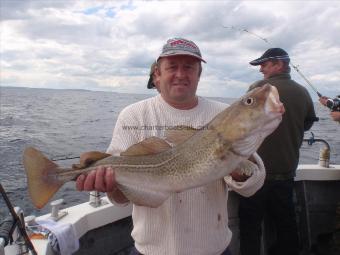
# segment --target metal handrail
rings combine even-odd
[[[313,132],[311,132],[311,137],[308,139],[303,139],[303,141],[308,143],[308,145],[312,145],[316,142],[320,142],[324,144],[325,145],[324,147],[320,149],[319,160],[319,165],[323,167],[329,168],[330,154],[330,146],[328,142],[326,140],[318,138],[315,139],[314,136]]]
[[[4,255],[4,252],[5,242],[4,238],[1,238],[0,236],[0,255]]]

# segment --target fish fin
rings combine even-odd
[[[117,204],[117,203],[121,205],[129,203],[129,201],[121,191],[117,187],[117,189],[111,192],[106,192],[107,197],[113,204]]]
[[[27,177],[28,187],[29,194],[31,198],[34,205],[39,209],[45,206],[48,201],[59,189],[62,185],[64,184],[56,179],[56,173],[58,165],[53,162],[47,158],[39,151],[32,147],[29,147],[24,150],[23,162]]]
[[[72,167],[74,169],[81,169],[85,168],[89,166],[95,162],[104,158],[111,156],[111,154],[109,154],[97,151],[89,151],[91,152],[86,152],[81,154],[80,156],[80,160],[79,164],[73,164]]]
[[[134,204],[139,206],[143,206],[155,208],[160,206],[170,195],[171,194],[170,192],[158,191],[153,191],[148,189],[146,190],[134,186],[128,187],[130,186],[121,185],[117,184],[120,190],[125,196],[130,201]]]
[[[165,132],[165,136],[167,141],[175,145],[181,144],[187,140],[197,132],[199,130],[188,126],[177,126],[173,128],[175,129],[167,130]]]
[[[150,155],[159,153],[167,150],[171,148],[171,146],[164,140],[160,138],[156,137],[150,137],[138,143],[133,145],[130,147],[125,151],[120,154],[122,156],[135,156]]]

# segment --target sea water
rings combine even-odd
[[[100,92],[81,90],[64,90],[44,89],[14,88],[0,87],[0,181],[13,205],[21,207],[27,215],[32,214],[39,215],[49,212],[50,208],[46,205],[41,211],[34,208],[27,194],[26,176],[22,164],[22,157],[24,149],[29,146],[36,147],[49,158],[55,160],[62,165],[68,165],[78,157],[83,152],[96,150],[105,151],[111,140],[112,131],[119,112],[127,105],[147,98],[153,95],[131,94],[126,94],[110,92]],[[340,125],[329,118],[329,110],[315,102],[315,109],[320,120],[313,126],[311,130],[305,133],[305,138],[309,138],[312,131],[315,137],[327,140],[331,147],[331,163],[340,164]],[[65,207],[88,201],[88,192],[75,192],[75,184],[71,182],[63,186],[52,199],[64,198]],[[300,163],[306,163],[317,164],[320,149],[324,145],[318,144],[311,146],[304,143],[301,149]],[[0,195],[0,220],[8,211]],[[236,99],[220,98],[213,98],[222,102],[231,103]]]

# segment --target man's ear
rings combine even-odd
[[[160,70],[158,66],[158,64],[155,68],[154,74],[156,77],[160,75]]]
[[[160,71],[158,67],[155,67],[155,70],[153,76],[153,82],[155,86],[159,93],[160,91]]]
[[[156,75],[156,70],[155,73],[153,75],[153,82],[155,85],[159,85],[160,76],[157,74]]]
[[[284,70],[284,65],[283,61],[280,60],[276,62],[276,69],[281,72],[282,71]]]

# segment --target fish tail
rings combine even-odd
[[[63,182],[57,180],[56,172],[59,166],[47,158],[39,151],[32,147],[27,147],[24,152],[23,162],[27,177],[28,188],[29,194],[31,198],[34,205],[39,209],[45,206],[48,201],[59,189],[63,184]]]

